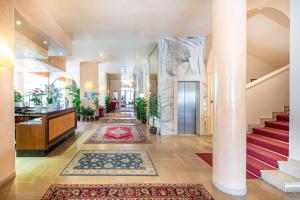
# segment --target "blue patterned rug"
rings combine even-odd
[[[138,151],[79,151],[71,161],[65,168],[60,175],[65,176],[156,176],[158,175],[156,170],[146,151]]]

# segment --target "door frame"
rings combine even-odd
[[[174,135],[185,135],[183,134],[178,134],[178,82],[187,81],[196,82],[197,86],[199,89],[198,93],[199,99],[198,97],[197,104],[199,101],[199,105],[196,105],[198,108],[196,112],[196,134],[192,134],[195,135],[201,135],[201,119],[200,115],[201,115],[200,97],[201,87],[200,88],[201,78],[200,79],[199,75],[188,75],[190,76],[180,77],[174,78],[174,103],[173,107],[174,123]],[[189,135],[188,133],[187,135]]]

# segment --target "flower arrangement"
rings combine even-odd
[[[33,101],[34,105],[41,105],[42,103],[42,96],[44,95],[44,91],[39,88],[37,88],[33,90],[31,94],[31,96],[32,96],[30,100]]]
[[[46,90],[46,94],[48,94],[47,98],[46,99],[48,104],[52,104],[57,102],[62,96],[60,92],[60,88],[59,90],[57,87],[56,88],[54,84],[49,84],[51,85],[47,85],[45,86]]]

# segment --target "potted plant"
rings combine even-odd
[[[141,107],[142,99],[143,98],[140,97],[136,98],[135,105],[136,103],[136,116],[139,121],[140,119]]]
[[[46,99],[47,101],[47,111],[51,111],[50,112],[55,110],[55,106],[53,98],[48,96]]]
[[[105,98],[105,103],[106,113],[109,113],[110,111],[110,98],[111,97],[107,96]]]
[[[62,94],[60,93],[60,89],[56,87],[55,86],[54,84],[50,84],[45,86],[46,90],[46,94],[48,95],[46,99],[47,101],[47,109],[48,111],[52,111],[59,107],[60,97],[61,99]]]
[[[98,120],[99,118],[99,101],[97,97],[96,97],[94,101],[95,111],[95,120]]]
[[[94,120],[94,116],[95,110],[94,111],[92,107],[87,107],[86,110],[86,114],[88,118],[88,121],[93,121]]]
[[[80,93],[80,89],[73,84],[71,85],[66,88],[69,92],[69,96],[70,95],[72,96],[72,100],[71,102],[73,107],[76,108],[77,118],[77,120],[80,120],[81,111],[80,113],[81,106]]]
[[[85,121],[87,121],[87,115],[86,108],[83,106],[81,106],[80,109],[80,115],[82,116],[82,120]]]
[[[42,111],[42,95],[44,95],[44,93],[41,89],[37,88],[31,93],[32,98],[31,96],[31,101],[33,101],[35,108],[35,112],[39,113],[40,112]]]
[[[22,97],[21,93],[15,91],[14,97],[15,107],[22,107],[22,101],[23,97]]]
[[[142,98],[140,106],[140,119],[143,124],[146,124],[147,122],[147,102],[145,98]]]
[[[156,134],[157,130],[157,127],[155,127],[155,117],[158,117],[158,106],[157,95],[154,93],[153,92],[150,96],[149,103],[149,117],[151,117],[153,121],[152,125],[149,130],[151,134]]]

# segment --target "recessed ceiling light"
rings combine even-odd
[[[44,45],[45,44],[49,43],[47,41],[43,41]]]
[[[263,8],[261,7],[257,8],[260,10]]]
[[[59,55],[63,55],[62,51],[61,53],[60,51]]]
[[[103,54],[101,53],[98,55],[101,57],[103,57]]]
[[[18,20],[16,22],[17,25],[22,25],[22,22]]]

